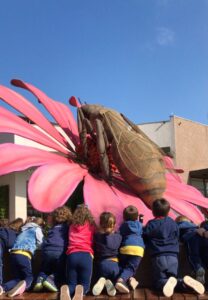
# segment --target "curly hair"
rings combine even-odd
[[[82,204],[83,205],[78,205],[73,215],[72,222],[73,225],[83,225],[87,222],[92,225],[95,225],[94,219],[90,211],[86,205]]]
[[[17,232],[19,232],[24,223],[22,218],[16,218],[15,220],[11,221],[8,225],[9,228]]]
[[[71,223],[72,215],[71,211],[67,206],[64,206],[57,208],[52,214],[53,223],[54,225],[63,223],[67,222],[65,223]]]

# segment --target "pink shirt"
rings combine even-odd
[[[93,236],[95,231],[95,227],[87,222],[83,225],[72,225],[70,226],[68,239],[69,241],[69,245],[66,252],[67,255],[76,252],[88,252],[93,255],[94,254],[92,245],[93,243]]]

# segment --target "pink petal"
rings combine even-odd
[[[30,201],[34,208],[41,211],[46,212],[50,212],[59,207],[63,205],[68,199],[74,191],[79,183],[87,173],[87,169],[81,168],[78,164],[70,163],[65,164],[63,163],[55,163],[53,164],[45,165],[38,168],[32,175],[29,182],[28,191]]]
[[[0,86],[0,98],[7,103],[23,114],[54,138],[64,145],[66,146],[67,145],[65,141],[65,140],[56,129],[44,116],[40,111],[27,100],[22,96],[15,92],[3,86]]]
[[[143,214],[144,216],[144,224],[146,224],[150,219],[154,218],[152,214],[152,212],[144,203],[141,199],[132,192],[126,188],[121,185],[116,184],[116,185],[111,187],[112,189],[116,194],[122,203],[123,209],[129,205],[133,205],[133,206],[137,207],[139,214]]]
[[[171,157],[165,156],[164,155],[164,160],[166,169],[168,169],[170,171],[174,171],[176,173],[184,173],[184,170],[181,168],[175,166],[173,162],[173,159],[169,158]]]
[[[197,189],[192,186],[186,184],[182,182],[180,182],[173,177],[172,174],[166,174],[167,185],[165,194],[174,198],[178,201],[182,200],[198,205],[196,206],[201,206],[207,208],[208,208],[208,203],[207,198],[202,195]]]
[[[2,107],[0,107],[0,132],[7,133],[17,134],[18,135],[33,141],[61,152],[66,154],[70,153],[68,152],[70,151],[60,146],[55,142],[39,130],[30,124],[29,124],[14,114]]]
[[[64,163],[69,163],[68,159],[59,155],[46,151],[31,147],[24,146],[12,144],[10,143],[5,143],[0,145],[0,158],[1,156],[0,165],[0,175],[11,173],[11,172],[24,170],[34,166],[42,165],[46,164],[63,162]]]
[[[109,211],[113,213],[116,217],[117,223],[117,228],[123,220],[123,209],[129,205],[135,205],[138,209],[139,213],[144,214],[144,224],[151,219],[154,218],[150,209],[145,205],[141,199],[136,196],[133,192],[121,185],[116,183],[115,186],[109,186],[104,180],[100,180],[88,174],[84,179],[84,198],[85,202],[89,207],[98,225],[99,223],[99,218],[100,214],[104,211]],[[174,220],[176,216],[175,213],[171,210],[169,214]]]
[[[72,113],[68,107],[62,103],[53,100],[40,90],[34,86],[28,83],[26,83],[20,80],[14,79],[10,82],[15,86],[23,88],[33,93],[49,112],[60,126],[72,140],[76,145],[79,141],[77,124],[74,118]]]
[[[123,204],[107,183],[103,180],[100,180],[95,178],[89,174],[84,178],[84,186],[83,191],[85,203],[88,205],[94,217],[97,224],[99,224],[99,217],[102,212],[107,211],[112,212],[116,217],[118,226],[121,223],[122,219]]]
[[[200,224],[203,220],[204,222],[204,216],[201,212],[196,206],[192,205],[189,203],[180,199],[180,200],[170,196],[166,193],[165,196],[165,198],[169,201],[172,208],[179,214],[184,215],[194,222],[196,224]]]

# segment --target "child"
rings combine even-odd
[[[6,227],[9,225],[9,220],[4,218],[5,219],[0,219],[0,228],[3,227],[1,228]]]
[[[131,205],[124,209],[123,214],[123,219],[124,221],[119,230],[122,237],[122,241],[120,251],[119,264],[120,262],[121,271],[118,279],[115,286],[118,291],[122,293],[130,293],[127,283],[127,281],[134,290],[139,283],[133,278],[144,254],[144,244],[142,236],[142,224],[138,220],[138,216],[139,216],[137,208]]]
[[[25,225],[21,228],[21,232],[16,239],[11,251],[10,257],[14,279],[11,280],[2,285],[2,291],[7,292],[7,297],[13,297],[22,294],[25,290],[29,289],[32,283],[33,279],[31,260],[36,248],[42,244],[43,234],[40,226],[44,224],[42,218],[30,217],[27,220]]]
[[[0,285],[2,285],[3,281],[3,276],[2,272],[3,268],[3,256],[5,252],[12,248],[18,233],[19,232],[21,227],[23,224],[23,219],[19,218],[16,219],[3,227],[0,228]]]
[[[94,286],[92,290],[93,295],[97,296],[100,295],[105,285],[107,291],[108,296],[115,296],[116,292],[115,287],[114,289],[114,284],[118,277],[119,273],[118,257],[118,253],[122,238],[119,233],[115,232],[116,218],[112,213],[108,212],[103,212],[100,216],[100,230],[95,234],[94,239],[94,248],[95,252],[96,268],[98,271],[98,276],[99,280],[97,282]]]
[[[171,219],[168,215],[170,208],[169,202],[166,199],[162,198],[154,201],[152,207],[153,214],[155,219],[149,221],[144,229],[144,240],[146,241],[146,245],[149,250],[151,257],[152,268],[153,274],[153,281],[156,289],[161,290],[166,297],[171,297],[178,282],[177,277],[178,270],[179,236],[179,232],[178,227],[175,221]],[[192,288],[200,294],[204,294],[204,286],[199,282],[188,276],[183,277],[183,284]],[[185,286],[181,285],[181,289]],[[181,280],[178,281],[181,283]]]
[[[200,252],[203,263],[203,264],[207,270],[208,268],[208,221],[206,220],[200,224],[200,228],[199,228],[196,230],[199,235],[200,235],[202,240],[201,245],[201,252]]]
[[[48,290],[52,292],[57,292],[58,290],[57,286],[59,287],[64,282],[65,278],[63,270],[65,269],[66,257],[65,253],[67,248],[68,234],[69,223],[71,220],[72,216],[71,212],[69,208],[65,206],[58,208],[52,213],[52,221],[53,227],[49,230],[46,238],[44,238],[42,246],[42,262],[41,271],[38,276],[37,280],[34,286],[33,291],[41,291],[44,287]]]
[[[186,248],[186,253],[187,251],[189,261],[196,275],[196,280],[200,281],[203,285],[205,282],[205,268],[204,270],[201,254],[201,250],[203,247],[203,239],[197,232],[198,226],[194,224],[186,217],[181,215],[177,217],[175,221],[178,224],[180,236],[180,240],[185,244]],[[206,251],[208,250],[207,248]]]
[[[61,289],[61,299],[70,299],[69,296],[68,287],[71,295],[75,294],[74,296],[75,300],[82,299],[83,295],[89,292],[92,272],[93,247],[92,249],[94,230],[95,232],[95,224],[92,215],[90,211],[86,205],[78,205],[73,215],[72,222],[69,230],[67,256],[67,277],[68,288],[64,285]]]

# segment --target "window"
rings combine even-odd
[[[4,186],[0,186],[0,219],[9,219],[9,185],[2,185]]]
[[[208,179],[198,178],[190,178],[190,184],[200,191],[206,198],[208,195]]]

